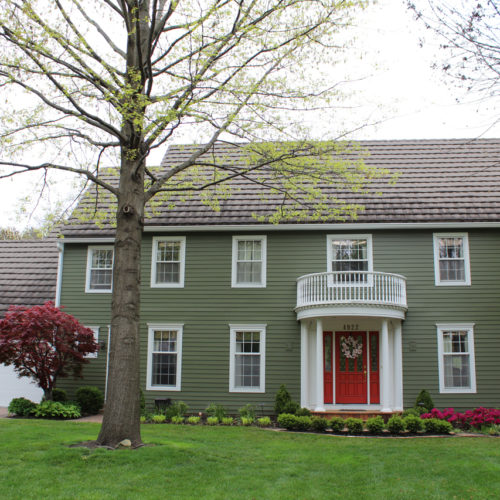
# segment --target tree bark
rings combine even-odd
[[[127,159],[127,151],[122,151],[122,158],[117,216],[113,277],[111,336],[109,367],[108,390],[104,413],[103,423],[97,441],[101,445],[116,447],[123,439],[129,439],[134,447],[142,444],[140,432],[140,396],[139,363],[140,353],[139,330],[140,308],[140,271],[142,230],[144,210],[144,185],[143,168],[138,162]]]

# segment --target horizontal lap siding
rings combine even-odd
[[[232,235],[228,233],[186,233],[186,256],[185,287],[181,289],[150,288],[152,235],[144,235],[142,263],[141,350],[141,371],[142,387],[146,386],[147,323],[183,323],[182,391],[145,391],[150,404],[154,398],[169,398],[186,401],[193,411],[203,410],[210,402],[222,404],[232,411],[249,402],[271,409],[278,386],[284,382],[298,401],[300,392],[300,329],[293,310],[296,300],[296,277],[326,270],[326,232],[281,232],[267,233],[267,287],[263,289],[231,288],[231,267]],[[419,391],[424,388],[430,391],[437,406],[468,407],[478,405],[499,406],[500,366],[500,296],[499,233],[493,231],[469,231],[472,283],[471,287],[434,287],[434,274],[432,231],[373,231],[374,270],[402,274],[407,277],[409,311],[403,326],[404,393],[405,406],[412,406]],[[440,322],[475,322],[476,371],[478,393],[470,395],[439,395],[436,324]],[[266,394],[245,394],[229,393],[229,327],[230,323],[250,323],[267,324],[266,345]],[[101,327],[99,340],[106,341],[109,318],[110,294],[84,294],[85,283],[86,245],[68,245],[65,250],[62,303],[85,324]],[[105,355],[105,350],[85,368],[85,382],[104,387]],[[73,386],[72,382],[65,382],[65,386]]]

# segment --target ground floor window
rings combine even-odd
[[[230,373],[229,392],[265,392],[265,345],[266,325],[230,325]]]
[[[153,325],[149,324],[148,345],[147,382],[147,389],[152,390],[173,390],[180,391],[181,387],[182,338],[183,325],[170,324]]]
[[[437,324],[438,344],[438,353],[439,371],[440,393],[476,393],[475,368],[474,353],[473,324]]]

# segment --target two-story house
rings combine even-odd
[[[142,248],[141,324],[141,386],[150,405],[156,399],[184,400],[193,411],[203,410],[212,401],[233,411],[249,402],[271,412],[277,390],[284,383],[301,405],[316,411],[355,410],[394,412],[413,405],[419,390],[428,389],[438,407],[500,406],[500,140],[430,140],[426,141],[377,141],[360,143],[370,153],[365,162],[400,174],[395,184],[375,180],[368,194],[344,192],[339,196],[365,207],[356,220],[322,223],[307,221],[270,224],[259,221],[258,217],[266,208],[258,196],[259,187],[241,181],[216,212],[197,198],[176,201],[175,205],[158,206],[145,223]],[[96,385],[106,391],[111,292],[113,284],[113,226],[75,220],[64,228],[60,249],[58,302],[94,330],[102,348],[84,369],[84,383]],[[170,148],[165,159],[171,165],[182,161],[192,149],[186,146]],[[238,156],[238,147],[219,144],[212,154]],[[71,391],[83,382],[67,380],[59,385]],[[98,200],[100,210],[110,210],[109,199]]]

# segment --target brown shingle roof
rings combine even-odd
[[[0,241],[0,317],[4,315],[10,305],[18,305],[29,306],[42,304],[48,300],[55,300],[58,257],[57,244],[54,238],[42,240],[17,240]]]
[[[358,144],[369,153],[364,162],[372,166],[389,169],[392,173],[399,173],[399,178],[395,184],[389,184],[386,177],[373,181],[367,194],[356,193],[346,190],[335,191],[331,187],[331,194],[346,202],[361,204],[366,208],[358,213],[357,223],[398,223],[421,222],[435,223],[454,222],[500,222],[500,139],[471,139],[469,140],[362,141]],[[232,194],[229,198],[220,202],[220,211],[215,212],[198,198],[181,201],[178,197],[174,206],[159,206],[154,215],[145,219],[146,226],[232,225],[255,224],[259,223],[252,214],[265,215],[279,199],[271,197],[271,203],[262,202],[262,187],[242,179],[233,182]],[[69,236],[112,235],[113,228],[106,224],[99,230],[92,221],[83,223],[73,218],[71,225],[66,226],[63,232]],[[217,157],[223,157],[236,166],[244,166],[244,159],[239,148],[233,145],[218,144],[211,154]],[[164,168],[171,167],[187,159],[196,146],[171,146],[162,163]],[[103,200],[100,207],[109,210],[109,203]],[[88,200],[83,203],[88,205],[93,202]]]

